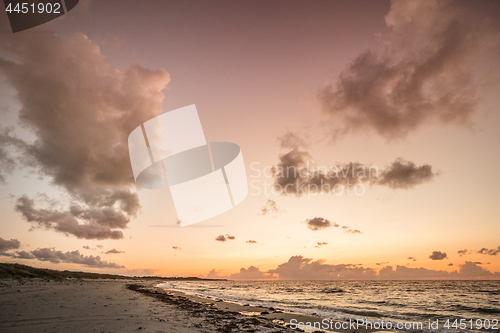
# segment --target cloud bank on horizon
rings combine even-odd
[[[25,168],[37,176],[44,177],[69,199],[65,202],[56,204],[48,199],[23,195],[16,197],[15,211],[34,228],[44,229],[70,237],[89,240],[121,240],[131,220],[137,217],[141,207],[132,176],[126,143],[128,135],[132,129],[160,113],[164,95],[161,91],[170,83],[170,75],[163,69],[151,70],[134,63],[122,71],[111,65],[96,43],[83,34],[77,33],[62,37],[52,32],[46,31],[42,34],[16,36],[16,40],[0,35],[0,52],[0,72],[16,92],[20,104],[19,125],[30,132],[31,139],[20,138],[14,128],[0,128],[0,183],[9,180],[5,177],[17,168]],[[325,86],[315,95],[324,116],[335,121],[326,125],[334,138],[363,131],[391,140],[403,139],[412,133],[430,124],[447,125],[469,128],[473,125],[472,118],[480,104],[479,89],[472,71],[473,64],[483,51],[499,40],[485,24],[474,25],[466,13],[454,7],[450,1],[393,1],[385,22],[392,32],[383,38],[384,50],[363,52],[345,66],[334,83]],[[371,166],[358,162],[343,163],[334,175],[326,171],[312,172],[306,168],[312,157],[307,140],[291,131],[278,138],[279,146],[288,151],[280,155],[274,170],[275,184],[291,190],[282,194],[300,196],[299,187],[331,192],[337,184],[367,184],[397,190],[408,190],[434,181],[440,174],[434,166],[398,157],[376,173],[376,177],[359,176],[358,169],[370,170]],[[222,271],[213,269],[206,277],[241,279],[316,279],[481,278],[500,278],[500,273],[485,269],[480,262],[467,261],[452,272],[402,266],[386,266],[377,270],[357,264],[329,264],[324,260],[293,256],[273,269],[263,271],[253,265],[228,275],[220,275]],[[0,256],[54,263],[69,263],[98,268],[123,269],[122,265],[101,260],[99,256],[87,256],[77,251],[61,252],[52,247],[43,247],[30,251],[21,251],[21,243],[16,239],[5,240],[0,237]],[[302,222],[316,235],[328,228],[340,228],[344,233],[359,234],[363,232],[320,217],[315,217]],[[267,200],[258,215],[275,217],[282,211],[274,200]],[[462,256],[474,253],[495,257],[500,251],[500,247],[475,250],[461,250],[457,253]],[[222,247],[239,242],[234,235],[222,234],[215,237],[216,245]],[[448,258],[445,252],[434,251],[427,259],[440,261]],[[170,247],[180,255],[190,251],[184,244]],[[253,239],[245,241],[253,250],[259,247],[258,242]],[[279,174],[280,170],[296,169],[297,173]],[[100,253],[113,254],[125,253],[114,249]],[[213,244],[215,234],[207,238],[207,243]],[[328,242],[317,242],[316,247],[325,246]]]
[[[20,139],[14,135],[12,129],[2,129],[0,136],[0,159],[3,172],[12,170],[14,166],[28,168],[41,176],[48,177],[53,185],[61,189],[70,196],[70,202],[65,206],[56,209],[26,196],[18,197],[15,209],[34,227],[50,230],[83,239],[120,239],[124,237],[121,229],[125,229],[130,220],[136,216],[141,206],[135,189],[128,155],[127,138],[132,129],[160,113],[164,96],[162,92],[171,79],[164,69],[150,70],[133,63],[124,72],[113,67],[102,53],[98,45],[83,34],[77,32],[62,38],[49,30],[43,33],[1,36],[7,40],[0,48],[7,56],[0,57],[0,72],[16,91],[20,103],[19,122],[33,133],[35,137],[32,141]],[[17,159],[7,154],[6,146],[11,147],[20,155]],[[4,180],[5,175],[1,175],[0,180]]]
[[[480,266],[483,263],[466,261],[463,265],[457,265],[459,269],[451,272],[440,270],[427,269],[422,267],[414,268],[398,265],[394,268],[393,266],[387,265],[382,268],[378,271],[372,268],[364,267],[360,264],[336,264],[338,265],[327,264],[324,259],[315,260],[298,255],[289,258],[287,262],[278,265],[275,269],[271,269],[267,271],[262,271],[257,267],[253,265],[247,268],[241,268],[238,273],[227,275],[222,275],[220,270],[213,269],[206,276],[206,278],[221,279],[269,279],[292,280],[335,280],[358,279],[378,279],[382,280],[401,279],[477,279],[500,278],[500,272],[492,272]]]
[[[81,265],[87,267],[103,269],[103,268],[118,269],[126,268],[124,266],[111,262],[101,260],[101,257],[92,255],[88,256],[82,254],[77,250],[64,252],[57,250],[54,248],[39,248],[29,252],[28,251],[4,252],[0,251],[0,256],[5,256],[17,259],[35,259],[39,261],[45,261],[57,264],[62,263],[68,263]],[[112,253],[120,253],[118,252],[109,252]]]

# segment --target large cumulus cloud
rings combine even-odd
[[[4,129],[0,138],[1,142],[15,149],[20,156],[17,162],[19,166],[28,166],[68,194],[70,199],[67,207],[60,209],[46,207],[26,196],[19,197],[16,206],[17,211],[34,226],[52,230],[80,238],[90,239],[123,238],[122,230],[141,208],[134,186],[127,148],[127,138],[132,129],[160,113],[163,96],[162,91],[169,82],[169,74],[164,70],[151,70],[134,63],[123,71],[113,67],[102,53],[98,45],[82,33],[74,33],[63,38],[48,30],[41,33],[23,34],[15,37],[4,36],[0,47],[6,56],[0,57],[0,72],[15,90],[21,108],[19,112],[19,123],[34,135],[34,140],[22,140]],[[0,155],[1,164],[11,168],[15,160],[2,148]]]
[[[493,42],[498,42],[498,33],[494,34],[485,26],[484,22],[473,21],[466,12],[457,8],[449,1],[427,0],[395,1],[391,2],[391,8],[385,19],[386,26],[392,30],[382,41],[385,47],[381,52],[367,51],[359,55],[343,69],[335,83],[323,87],[317,96],[324,114],[332,119],[333,134],[337,136],[354,131],[372,131],[388,139],[401,138],[428,123],[451,124],[459,126],[468,126],[472,123],[471,117],[478,107],[478,89],[473,76],[472,66],[484,49]]]

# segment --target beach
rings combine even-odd
[[[302,322],[321,321],[318,317],[286,313],[274,309],[222,301],[217,299],[201,297],[155,287],[163,281],[111,280],[82,280],[70,279],[59,282],[31,279],[21,281],[15,280],[0,280],[0,332],[182,332],[298,332],[302,330],[284,326],[292,319]],[[338,330],[351,333],[353,330]]]

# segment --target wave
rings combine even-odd
[[[325,293],[329,294],[334,293],[341,293],[346,292],[342,289],[338,288],[326,288],[322,290],[321,289],[321,293]]]

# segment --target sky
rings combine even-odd
[[[81,1],[76,8],[62,17],[38,27],[12,34],[5,14],[0,17],[0,260],[47,268],[134,275],[191,276],[244,279],[500,279],[500,178],[499,133],[500,35],[500,1],[247,1],[107,1]],[[232,210],[192,226],[180,227],[170,190],[143,190],[134,183],[126,139],[133,129],[157,115],[193,104],[197,107],[206,140],[232,142],[241,146],[249,185],[249,196]]]

